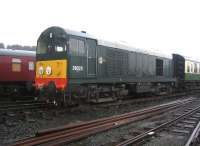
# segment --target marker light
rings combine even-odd
[[[39,74],[42,75],[44,74],[44,69],[41,65],[39,68]]]
[[[52,71],[51,67],[49,66],[47,66],[46,70],[46,74],[49,75],[51,75]]]

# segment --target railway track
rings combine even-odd
[[[9,111],[20,110],[27,109],[31,109],[38,108],[47,107],[48,104],[46,102],[40,101],[36,101],[33,100],[29,101],[24,101],[8,102],[1,102],[0,105],[0,112]]]
[[[18,100],[16,101],[0,101],[0,112],[3,111],[20,110],[27,109],[31,109],[36,108],[45,107],[47,106],[46,102],[42,101],[28,100]],[[157,97],[148,97],[138,98],[130,99],[122,101],[107,103],[101,103],[90,105],[88,105],[92,107],[105,108],[113,106],[117,106],[126,105],[134,103],[138,103],[138,104],[146,102],[150,102],[152,101],[170,98],[176,98],[181,96],[185,96],[185,98],[187,98],[187,94],[185,93],[175,93],[177,94],[168,95],[164,95]],[[33,98],[34,100],[34,97],[29,96],[29,98]],[[70,108],[72,108],[71,106]]]
[[[186,108],[182,114],[178,114],[176,115],[177,117],[158,126],[140,134],[137,136],[131,138],[120,143],[114,146],[122,146],[135,145],[141,142],[144,142],[153,135],[157,134],[160,132],[167,131],[167,133],[172,135],[175,136],[180,136],[182,137],[183,145],[188,146],[192,146],[198,139],[199,134],[200,130],[200,105],[198,102],[196,105],[194,104],[187,108]]]
[[[87,122],[83,122],[78,124],[66,125],[61,127],[49,129],[41,131],[40,131],[33,137],[26,139],[21,140],[16,142],[13,146],[40,146],[38,145],[47,146],[57,146],[75,141],[76,140],[87,137],[94,134],[122,126],[130,123],[136,121],[142,120],[153,116],[158,115],[171,110],[175,109],[192,102],[195,98],[189,98],[187,99],[174,101],[169,103],[156,106],[142,110],[137,111],[111,117],[104,118],[91,121]]]
[[[200,130],[200,122],[198,122],[198,123],[191,134],[188,140],[187,139],[187,144],[186,142],[185,146],[191,146],[197,144],[199,141],[199,136],[200,132],[199,134]]]

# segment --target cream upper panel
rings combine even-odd
[[[186,60],[185,63],[185,73],[189,73],[200,74],[200,63],[199,62],[189,61],[191,60]]]

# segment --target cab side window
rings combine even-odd
[[[85,48],[85,44],[83,40],[76,39],[74,38],[70,38],[69,41],[69,53],[76,56],[84,56],[86,53]]]

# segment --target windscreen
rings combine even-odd
[[[37,54],[50,54],[59,52],[63,52],[66,51],[67,47],[66,49],[66,39],[54,36],[52,35],[54,34],[50,33],[47,36],[47,34],[40,37],[39,41],[38,39],[37,50]]]

